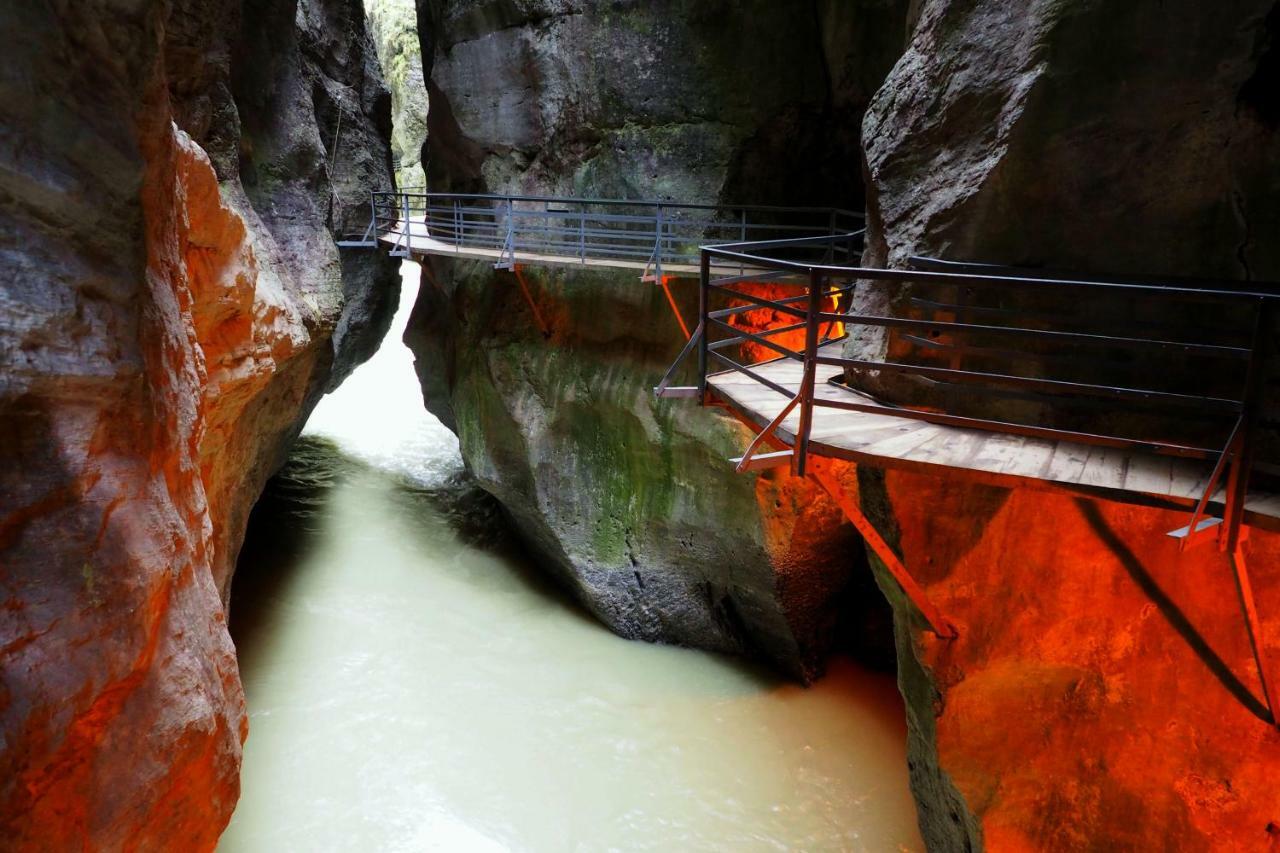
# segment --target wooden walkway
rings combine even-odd
[[[1006,487],[1017,485],[1095,496],[1131,503],[1172,503],[1179,507],[1193,507],[1207,486],[1211,464],[1143,451],[1124,450],[938,425],[897,417],[816,406],[813,410],[810,453],[878,466],[911,469],[937,474],[949,469],[962,469],[977,481]],[[787,397],[734,370],[708,375],[708,387],[713,399],[762,429],[790,402]],[[1245,501],[1245,522],[1261,527],[1280,531],[1280,495],[1251,492]],[[785,358],[753,366],[752,370],[795,393],[801,384],[803,365],[795,360]],[[874,400],[824,381],[839,372],[833,367],[819,373],[815,394],[820,399],[842,399],[877,405]],[[799,418],[798,408],[782,424],[775,434],[788,447],[794,447]],[[838,357],[842,343],[837,341],[822,346],[821,350]],[[1212,500],[1225,501],[1225,493],[1220,489]]]

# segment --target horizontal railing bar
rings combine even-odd
[[[1114,414],[1117,410],[1116,401],[1107,398],[1081,395],[1077,396],[1068,396],[1007,388],[996,385],[969,384],[942,380],[930,380],[934,385],[963,392],[968,395],[980,395],[1008,400],[1030,402],[1038,405],[1060,409],[1069,409],[1074,412],[1107,413]],[[1139,417],[1156,418],[1178,417],[1180,426],[1183,422],[1209,422],[1215,425],[1236,419],[1238,415],[1215,411],[1188,408],[1176,409],[1159,409],[1126,408],[1121,410]]]
[[[1001,335],[1031,339],[1059,341],[1122,348],[1172,349],[1246,359],[1250,356],[1251,349],[1189,342],[1126,337],[1117,337],[1071,332],[973,324],[846,313],[837,314],[821,312],[815,315],[817,322],[841,322],[858,325]]]
[[[749,377],[763,385],[789,398],[794,398],[795,393],[781,385],[730,359],[715,350],[708,350],[707,355],[720,361],[729,367]]]
[[[750,340],[771,350],[786,358],[803,361],[804,357],[801,353],[770,341],[765,337],[737,328],[714,318],[709,318],[711,322],[735,335],[734,344],[740,343],[744,340]],[[711,349],[722,349],[729,345],[727,341],[722,340],[708,344]]]
[[[948,357],[954,354],[965,355],[977,359],[1000,363],[1022,363],[1029,360],[1039,363],[1048,363],[1060,368],[1074,368],[1084,371],[1094,372],[1101,370],[1128,377],[1138,374],[1150,374],[1150,367],[1139,364],[1120,362],[1101,353],[1092,354],[1087,351],[1033,353],[1029,354],[1023,350],[1000,349],[950,343],[939,340],[904,334],[899,339],[921,347],[936,351],[940,357]]]
[[[739,292],[731,291],[730,293],[736,298],[744,299],[759,307],[771,308],[796,317],[807,318],[807,312],[790,307],[787,303],[801,300],[806,297],[791,297],[785,300],[777,301],[768,300]],[[740,306],[733,308],[716,310],[708,313],[708,316],[717,319],[741,313],[743,309],[752,310],[749,306]]]
[[[712,256],[750,263],[763,267],[825,274],[834,277],[907,283],[916,282],[939,282],[979,286],[1024,287],[1071,286],[1166,294],[1171,293],[1209,297],[1228,297],[1242,299],[1273,299],[1280,295],[1276,292],[1245,290],[1222,291],[1191,287],[1120,283],[1102,280],[1076,279],[1053,279],[932,272],[881,268],[851,267],[774,259],[712,245],[701,247]],[[1268,287],[1279,286],[1266,283]]]
[[[830,243],[855,237],[865,236],[865,229],[848,232],[832,234],[817,235],[801,238],[791,238],[768,241],[752,241],[732,243],[716,244],[702,247],[704,251],[710,252],[714,255],[742,255],[734,250],[741,247],[748,247],[759,249],[779,248]],[[808,265],[798,262],[781,261],[753,255],[763,261],[785,264],[789,267],[808,270]]]
[[[766,271],[749,274],[713,279],[709,284],[714,287],[722,288],[741,283],[774,284],[792,286],[802,284],[807,287],[808,283],[807,277],[801,281],[793,281],[779,280],[773,271]],[[789,276],[799,274],[785,274]]]
[[[816,406],[924,421],[939,425],[1006,433],[1028,437],[1058,440],[1124,449],[1146,449],[1160,454],[1191,458],[1207,458],[1217,454],[1218,450],[1154,441],[1145,441],[1115,436],[1102,435],[1045,427],[1041,427],[904,408],[888,407],[815,397],[812,402]],[[836,382],[839,387],[847,387]]]
[[[1016,266],[947,260],[922,256],[912,256],[908,261],[914,266],[924,266],[943,271],[964,269],[981,273],[998,271],[1002,274],[1009,273],[1029,278],[1062,279],[1075,278],[1071,274]],[[1110,277],[1108,281],[1146,285],[1159,285],[1167,283],[1177,286],[1194,286],[1207,290],[1220,288],[1236,290],[1242,282],[1226,279],[1201,278],[1175,275],[1163,276],[1126,274],[1122,276]],[[1273,283],[1257,282],[1265,286]],[[1280,288],[1280,283],[1274,283],[1275,287]],[[1274,295],[1280,295],[1279,289]]]
[[[452,200],[483,200],[505,202],[547,203],[604,206],[628,206],[662,208],[666,210],[690,210],[761,211],[784,213],[805,213],[844,216],[860,220],[864,218],[864,214],[845,209],[820,207],[722,204],[703,204],[649,200],[578,198],[553,196],[509,195],[502,194],[411,192],[383,190],[372,193],[375,198],[420,198]]]
[[[1182,325],[1175,322],[1161,323],[1138,319],[1099,323],[1092,318],[1061,312],[1035,311],[1027,311],[1011,308],[942,302],[913,296],[910,301],[916,306],[937,311],[969,315],[986,315],[1000,317],[1012,317],[1024,320],[1029,319],[1048,322],[1064,320],[1082,321],[1087,319],[1093,321],[1095,325],[1094,331],[1101,332],[1103,328],[1121,330],[1161,330]],[[1229,331],[1222,328],[1216,328],[1212,330],[1221,334]]]
[[[920,375],[961,383],[977,383],[990,382],[1056,393],[1064,392],[1124,400],[1140,400],[1237,414],[1243,410],[1243,401],[1165,392],[1149,389],[1138,389],[1040,378],[885,362],[824,356],[817,356],[816,362],[827,366],[844,367]]]

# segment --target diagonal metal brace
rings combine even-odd
[[[549,339],[552,333],[532,296],[523,276],[520,266],[513,264],[511,269],[518,283],[524,299],[529,307],[544,338]]]
[[[1237,542],[1231,551],[1231,563],[1237,591],[1244,616],[1250,644],[1262,689],[1263,699],[1270,713],[1272,725],[1280,729],[1280,721],[1277,717],[1276,699],[1275,692],[1277,684],[1271,658],[1266,651],[1252,585],[1248,570],[1243,542]]]
[[[824,465],[813,464],[808,473],[837,503],[846,517],[860,533],[867,544],[881,560],[907,597],[921,614],[929,630],[941,639],[954,639],[958,637],[958,630],[931,602],[926,593],[912,577],[895,552],[884,540],[870,521],[847,495],[837,479]]]

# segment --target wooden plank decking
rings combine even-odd
[[[938,425],[886,415],[846,411],[818,406],[814,408],[809,452],[878,466],[929,470],[934,473],[960,469],[978,481],[1004,486],[1019,485],[1101,496],[1125,502],[1148,503],[1153,500],[1191,507],[1203,493],[1212,470],[1210,463],[1140,451],[1124,450]],[[789,399],[735,370],[708,375],[711,397],[763,429],[780,412]],[[1280,495],[1251,491],[1245,503],[1245,523],[1280,530]],[[752,370],[790,390],[799,389],[804,368],[797,360],[782,359],[755,366]],[[853,400],[875,406],[876,401],[824,381],[838,370],[820,367],[815,395],[819,398]],[[776,436],[793,447],[800,414],[797,408],[781,425]],[[839,356],[840,341],[822,347]],[[1213,500],[1225,500],[1221,488]]]

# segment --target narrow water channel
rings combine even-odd
[[[806,691],[722,656],[620,640],[589,619],[533,573],[503,535],[491,505],[466,481],[454,437],[423,410],[408,350],[399,342],[417,287],[417,266],[405,265],[405,295],[383,349],[319,406],[282,477],[276,480],[255,515],[233,592],[232,620],[250,717],[239,804],[219,849],[225,853],[270,851],[921,850],[907,779],[903,711],[891,678],[837,660],[827,678]]]

